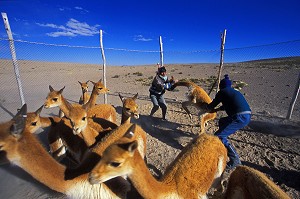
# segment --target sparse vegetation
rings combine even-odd
[[[121,76],[119,75],[116,75],[112,76],[112,78],[119,78]]]
[[[140,72],[136,72],[134,73],[133,74],[133,75],[142,76],[144,75]]]

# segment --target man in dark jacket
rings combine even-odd
[[[158,70],[157,74],[153,80],[151,86],[149,90],[150,94],[150,98],[153,104],[153,107],[151,111],[150,116],[154,116],[153,115],[159,108],[159,106],[162,110],[162,119],[165,120],[166,120],[166,118],[167,106],[164,98],[164,94],[166,90],[172,90],[172,86],[175,82],[173,79],[169,80],[166,74],[166,69],[163,65],[162,67],[159,67]]]
[[[224,109],[228,116],[223,118],[220,118],[219,123],[219,128],[215,134],[217,136],[218,136],[227,149],[228,153],[228,156],[230,160],[227,164],[227,168],[232,169],[241,164],[238,154],[234,148],[230,143],[227,138],[230,135],[234,133],[238,130],[248,125],[251,119],[251,110],[248,103],[244,97],[240,92],[236,90],[231,87],[231,82],[229,79],[228,75],[225,75],[225,78],[221,80],[220,85],[219,83],[220,91],[216,95],[214,100],[210,104],[206,105],[209,112],[216,112]],[[221,107],[214,109],[219,103],[223,103]]]

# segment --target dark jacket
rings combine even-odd
[[[150,94],[159,95],[161,95],[165,93],[165,90],[172,90],[172,86],[174,83],[174,82],[172,79],[171,81],[167,78],[166,82],[162,77],[161,78],[159,74],[157,74],[153,80],[151,86],[149,90]]]
[[[212,110],[213,109],[220,103],[222,103],[222,105],[220,108],[221,110],[225,110],[228,116],[232,116],[236,114],[247,112],[250,113],[251,111],[250,107],[243,95],[238,91],[230,87],[226,87],[226,88],[220,90],[216,95],[215,99],[208,105],[208,109]]]

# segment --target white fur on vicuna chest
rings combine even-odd
[[[119,197],[117,196],[104,185],[100,183],[101,184],[96,184],[92,185],[87,181],[83,181],[85,182],[78,183],[68,190],[66,194],[69,198],[76,199],[119,199]]]

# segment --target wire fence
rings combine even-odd
[[[264,45],[227,49],[225,46],[224,57],[224,61],[225,65],[224,72],[232,74],[234,78],[243,80],[254,83],[245,87],[243,91],[246,92],[250,102],[253,107],[258,104],[267,112],[278,117],[285,117],[287,113],[299,76],[300,62],[300,40],[283,42]],[[41,105],[43,100],[49,91],[47,89],[50,84],[55,88],[60,89],[63,85],[70,88],[80,88],[76,83],[78,81],[85,81],[91,79],[96,81],[102,77],[102,61],[100,47],[74,46],[59,44],[49,44],[19,40],[15,40],[14,43],[21,75],[23,89],[26,101],[36,108]],[[15,113],[16,107],[20,107],[20,99],[10,53],[9,41],[4,38],[0,38],[0,82],[1,88],[0,101],[2,109],[7,111],[1,111],[0,115],[1,119],[10,117],[9,112]],[[105,52],[107,69],[109,74],[109,67],[120,66],[138,66],[153,67],[159,60],[160,52],[153,50],[137,50],[117,48],[104,48]],[[213,68],[219,65],[220,55],[220,50],[178,51],[172,51],[164,50],[164,61],[166,65],[175,64],[183,65],[196,63],[211,64]],[[293,114],[293,119],[300,120],[300,104],[298,98]],[[78,93],[72,93],[67,90],[63,93],[73,101],[77,101]],[[191,78],[203,77],[206,75],[201,73],[201,65],[198,74],[192,74]],[[268,101],[272,100],[276,101],[275,107]],[[110,75],[106,81],[112,81]],[[244,71],[236,73],[237,69]],[[256,108],[258,113],[262,108]],[[255,76],[255,72],[259,74]],[[252,100],[251,96],[255,96]]]

